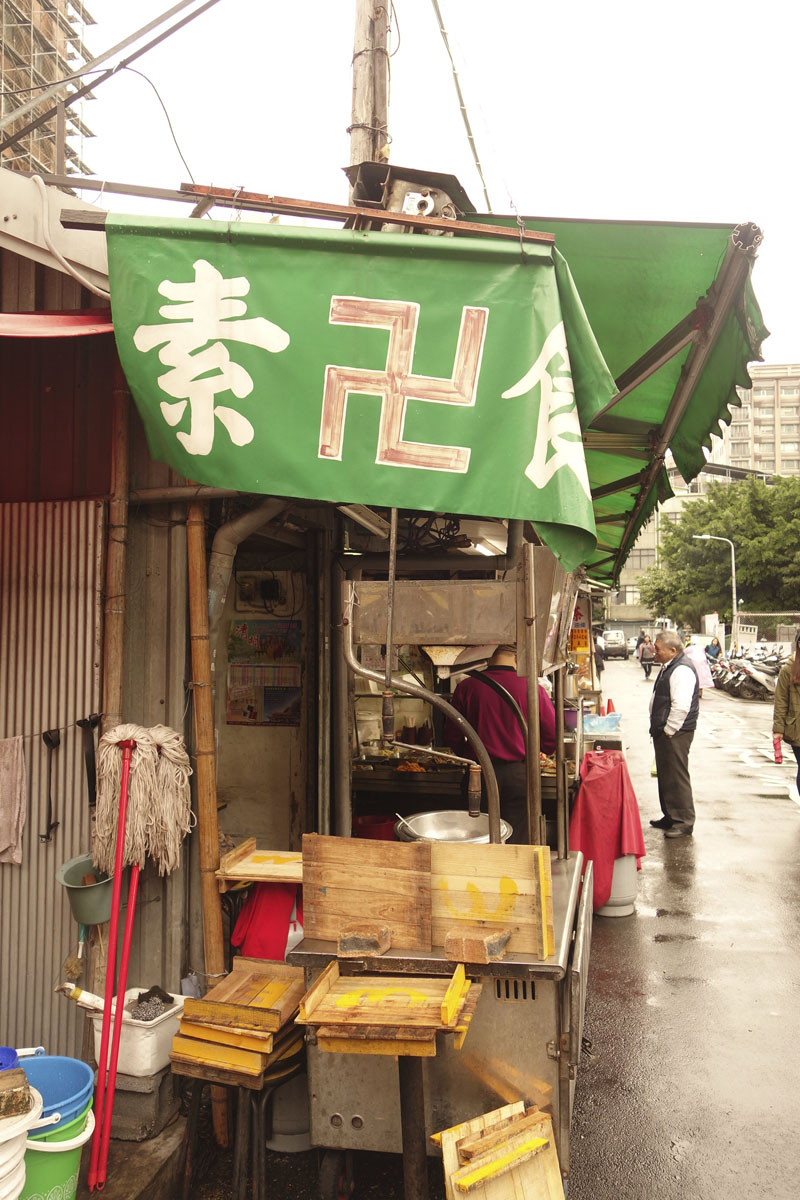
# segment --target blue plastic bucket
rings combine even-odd
[[[12,1047],[6,1046],[0,1046],[0,1071],[14,1068],[19,1065],[19,1061],[16,1050]]]
[[[60,1113],[60,1121],[50,1128],[50,1132],[72,1121],[79,1116],[88,1105],[92,1095],[94,1083],[94,1072],[88,1065],[80,1060],[68,1057],[43,1055],[38,1057],[21,1059],[21,1064],[31,1085],[41,1093],[43,1100],[43,1116]]]

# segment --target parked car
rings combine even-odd
[[[617,658],[627,659],[629,655],[629,650],[626,641],[624,631],[620,630],[607,630],[604,635],[605,648],[604,649],[604,659]]]
[[[637,647],[638,638],[635,636],[630,636],[627,640],[627,647],[629,655],[631,654],[635,654]]]

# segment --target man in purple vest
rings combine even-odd
[[[512,645],[499,645],[490,657],[486,670],[462,680],[451,697],[451,703],[473,726],[490,756],[496,773],[500,797],[501,816],[511,824],[513,832],[510,842],[522,843],[526,841],[527,815],[526,745],[523,734],[512,707],[502,693],[508,692],[528,721],[527,681],[517,675],[516,647]],[[555,750],[555,708],[545,688],[539,683],[539,718],[541,751],[550,754]],[[445,740],[454,752],[471,757],[472,752],[466,739],[454,722],[447,720],[445,724]],[[499,686],[495,691],[487,680]]]
[[[684,653],[683,643],[678,633],[662,630],[655,639],[655,658],[662,668],[656,679],[650,705],[650,731],[654,746],[658,778],[659,799],[663,816],[650,822],[652,826],[663,829],[665,838],[689,837],[693,831],[695,813],[688,764],[689,752],[696,727],[699,708],[699,688],[696,669]]]

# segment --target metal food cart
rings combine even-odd
[[[334,1196],[347,1151],[363,1150],[403,1153],[407,1200],[428,1194],[423,1155],[436,1153],[428,1135],[517,1099],[550,1107],[563,1177],[569,1175],[569,1135],[575,1077],[580,1059],[592,923],[591,864],[568,851],[563,716],[564,651],[577,585],[545,547],[523,546],[522,564],[514,579],[395,581],[393,561],[388,582],[344,581],[342,653],[350,669],[364,673],[356,657],[355,646],[383,644],[390,664],[393,636],[397,644],[446,645],[515,642],[524,650],[522,668],[535,685],[542,670],[555,672],[558,725],[557,768],[557,852],[551,861],[555,952],[547,958],[513,952],[487,964],[464,964],[467,976],[483,985],[464,1046],[456,1051],[452,1039],[438,1033],[435,1057],[423,1059],[331,1053],[319,1049],[313,1030],[307,1032],[312,1142],[330,1150],[322,1178],[332,1180]],[[440,947],[424,953],[393,946],[383,954],[339,960],[342,974],[449,976],[454,966]],[[305,968],[308,987],[337,955],[336,943],[305,939],[288,955],[288,962]],[[528,745],[529,777],[530,828],[542,832],[537,716],[530,721]],[[487,786],[491,841],[499,841],[499,803]],[[420,696],[424,690],[391,677],[387,667],[386,686]],[[344,815],[337,813],[337,828],[348,826],[352,815],[352,789],[339,802],[351,807]],[[408,1118],[414,1112],[417,1122],[410,1137]],[[340,762],[348,747],[339,746]]]

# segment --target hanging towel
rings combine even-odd
[[[8,739],[0,739],[0,863],[22,864],[22,836],[26,818],[27,796],[27,784],[22,735]]]

